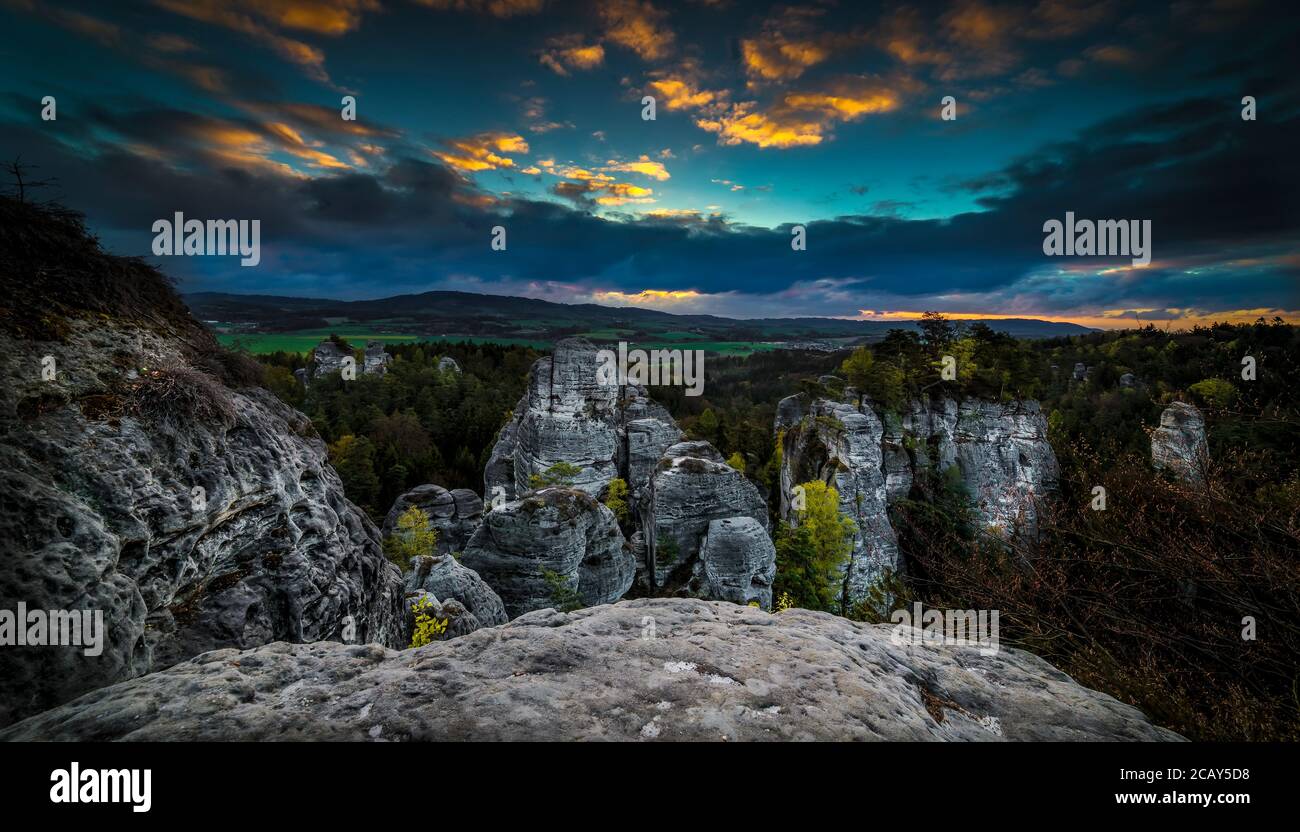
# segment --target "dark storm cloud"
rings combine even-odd
[[[19,155],[60,179],[67,203],[81,209],[127,253],[146,253],[152,221],[182,210],[187,216],[261,219],[266,270],[331,275],[319,288],[359,296],[381,296],[429,286],[446,277],[556,282],[627,291],[685,289],[765,295],[829,280],[843,290],[894,296],[1035,292],[1046,310],[1090,304],[1109,307],[1162,297],[1220,308],[1243,308],[1294,299],[1294,264],[1279,270],[1186,273],[1202,256],[1249,259],[1284,254],[1296,241],[1300,161],[1292,148],[1300,123],[1295,92],[1287,89],[1260,101],[1269,117],[1243,123],[1235,98],[1197,98],[1126,113],[1083,130],[1076,141],[1048,146],[967,183],[966,188],[990,192],[979,201],[985,210],[940,220],[916,220],[885,212],[807,223],[808,251],[790,250],[790,226],[767,229],[714,220],[702,222],[600,217],[587,208],[585,193],[567,194],[577,205],[493,196],[417,148],[401,146],[394,161],[369,169],[302,178],[269,164],[227,164],[220,155],[222,131],[243,131],[271,140],[265,123],[251,118],[218,119],[165,108],[91,112],[98,135],[79,127],[69,132],[12,124],[5,131],[4,156]],[[1154,239],[1154,267],[1121,280],[1098,282],[1085,277],[1033,276],[1037,270],[1079,269],[1079,260],[1042,256],[1042,223],[1068,211],[1081,218],[1151,219]],[[203,263],[204,287],[266,292],[268,275],[222,261]],[[490,229],[500,224],[509,231],[507,252],[489,249]],[[166,155],[155,156],[140,148],[158,147],[169,137]],[[1097,266],[1127,264],[1114,257]],[[311,294],[311,282],[294,283]]]

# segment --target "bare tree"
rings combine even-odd
[[[39,169],[36,165],[22,163],[20,155],[12,161],[1,164],[4,171],[13,177],[14,184],[10,186],[11,191],[17,198],[20,203],[25,203],[25,196],[28,189],[50,187],[57,184],[57,178],[41,179],[32,179],[30,172]]]

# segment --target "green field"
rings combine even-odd
[[[377,332],[365,326],[342,325],[326,329],[303,330],[283,333],[218,333],[217,338],[223,346],[243,348],[256,355],[280,351],[307,353],[331,334],[336,334],[360,348],[367,340],[379,340],[387,343],[450,342],[491,343],[526,346],[546,351],[553,347],[553,341],[514,337],[484,337],[460,335],[434,336],[396,332]],[[631,347],[645,349],[701,349],[714,354],[742,355],[776,348],[773,344],[748,341],[695,341],[683,339],[642,341],[631,342]],[[620,340],[619,330],[594,330],[584,335],[595,340],[606,341]],[[689,333],[664,333],[685,335]]]

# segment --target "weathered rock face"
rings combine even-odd
[[[4,493],[0,503],[0,538],[6,541],[0,564],[0,598],[8,609],[21,599],[31,609],[102,609],[106,631],[103,655],[94,659],[71,647],[7,647],[0,651],[0,724],[59,703],[90,689],[139,675],[214,648],[254,646],[277,640],[302,641],[349,638],[395,645],[401,637],[400,573],[382,556],[377,529],[344,495],[342,485],[308,419],[260,388],[232,390],[192,367],[180,341],[137,327],[82,319],[70,321],[64,340],[36,343],[0,335],[0,463]],[[172,383],[210,403],[210,413],[173,415],[169,410],[143,415],[132,407],[132,390],[166,389]],[[54,355],[59,370],[54,381],[40,380],[41,356]]]
[[[792,609],[775,615],[747,607],[682,599],[646,599],[564,613],[543,609],[503,625],[402,653],[368,646],[275,644],[248,651],[219,650],[163,671],[100,690],[0,732],[0,740],[246,740],[714,740],[1168,741],[1182,738],[1152,724],[1136,709],[1080,685],[1032,654],[1006,648],[987,656],[974,647],[895,643],[888,625],[866,625],[820,613]]]
[[[640,566],[648,572],[653,564],[654,588],[683,589],[693,594],[714,598],[757,600],[770,607],[772,578],[775,568],[775,552],[768,534],[767,505],[753,484],[740,472],[727,465],[720,454],[706,441],[679,442],[668,449],[657,466],[639,509],[645,536],[646,562]],[[743,519],[751,521],[713,528],[714,521]],[[704,549],[705,537],[717,532],[711,548]]]
[[[1205,420],[1200,411],[1193,405],[1183,402],[1174,402],[1161,413],[1159,427],[1152,432],[1151,441],[1153,466],[1160,470],[1167,470],[1176,477],[1190,483],[1199,483],[1203,481],[1205,464],[1208,458],[1208,447],[1205,432]]]
[[[485,494],[491,497],[499,487],[508,500],[529,491],[529,478],[563,461],[582,470],[573,480],[574,487],[598,496],[615,476],[626,480],[633,495],[644,484],[644,477],[665,449],[681,436],[667,410],[646,397],[643,388],[600,384],[598,376],[598,349],[585,339],[568,339],[558,343],[552,356],[537,360],[530,373],[528,391],[517,405],[514,418],[501,432],[485,472]]]
[[[495,626],[508,620],[503,602],[496,592],[474,571],[466,567],[449,554],[417,557],[412,564],[412,570],[404,576],[404,587],[408,597],[421,592],[431,594],[438,602],[456,601],[472,614],[480,626]]]
[[[344,365],[344,359],[352,357],[352,353],[344,350],[334,340],[326,339],[321,342],[314,348],[309,366],[311,379],[315,380],[331,373],[341,372]]]
[[[313,349],[309,379],[315,380],[330,374],[341,372],[344,366],[345,360],[354,357],[352,353],[341,348],[338,343],[330,339],[325,339]],[[383,376],[387,371],[391,358],[385,351],[383,342],[372,340],[365,343],[363,362],[354,369],[359,373]]]
[[[529,392],[520,402],[510,423],[502,430],[484,475],[487,494],[526,495],[529,478],[562,461],[581,469],[572,485],[588,494],[599,495],[615,476],[629,484],[629,500],[641,529],[634,537],[634,559],[650,592],[670,591],[770,605],[775,556],[769,535],[766,504],[752,484],[728,465],[708,443],[680,443],[681,433],[665,409],[648,398],[640,387],[600,385],[598,349],[582,339],[561,341],[552,357],[539,360],[530,373]],[[535,587],[523,593],[517,609],[530,609],[549,603],[550,591],[541,596]],[[512,605],[511,592],[496,584],[504,569],[483,575]],[[702,547],[714,520],[738,521],[718,526],[708,549]]]
[[[382,376],[386,374],[391,358],[386,352],[382,341],[373,340],[367,342],[365,346],[363,372],[367,374]]]
[[[577,489],[550,487],[497,507],[487,514],[465,548],[460,564],[478,574],[500,597],[510,618],[557,604],[557,588],[547,581],[547,573],[552,573],[586,605],[606,604],[621,598],[633,581],[635,567],[630,549],[612,512],[589,494]]]
[[[883,424],[869,406],[859,408],[852,404],[819,399],[805,405],[806,412],[799,424],[785,429],[781,474],[782,516],[794,519],[794,488],[800,483],[817,480],[833,485],[839,493],[839,510],[855,522],[856,530],[846,576],[836,576],[835,585],[845,587],[850,601],[859,601],[887,570],[897,570],[899,563],[897,539],[888,519],[886,477],[882,448]]]
[[[454,359],[449,356],[444,356],[439,359],[437,367],[438,371],[461,373],[461,369],[458,363]]]
[[[775,548],[766,528],[751,516],[711,520],[700,546],[698,578],[702,597],[742,604],[757,603],[762,609],[770,609],[772,602],[772,584],[775,577]]]
[[[1047,437],[1046,421],[1037,402],[1000,403],[969,399],[959,402],[949,398],[912,402],[903,414],[886,413],[884,423],[868,401],[860,405],[850,389],[844,403],[821,398],[808,403],[802,395],[781,402],[776,429],[785,431],[781,477],[782,516],[793,519],[792,496],[795,485],[815,479],[833,484],[840,496],[840,507],[858,526],[846,584],[851,603],[861,599],[886,570],[897,570],[901,564],[896,535],[887,517],[888,504],[909,494],[918,475],[934,466],[940,474],[955,467],[979,517],[990,530],[1005,534],[1035,534],[1037,529],[1037,499],[1055,489],[1058,476],[1057,462]]]
[[[982,522],[991,530],[1004,534],[1037,535],[1037,499],[1055,490],[1059,474],[1056,458],[1047,437],[1047,421],[1036,401],[1002,403],[972,399],[958,402],[945,398],[929,405],[914,402],[901,423],[903,445],[915,443],[915,452],[908,456],[913,472],[932,464],[931,453],[941,474],[954,464]],[[899,489],[898,496],[906,495],[906,490]]]
[[[382,534],[385,538],[395,532],[398,520],[403,513],[413,506],[420,508],[429,518],[429,528],[437,531],[437,553],[442,554],[461,551],[481,521],[483,513],[482,499],[470,489],[455,489],[450,491],[436,484],[423,484],[410,489],[396,499],[382,526]]]

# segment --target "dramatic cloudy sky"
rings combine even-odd
[[[119,253],[147,254],[154,220],[182,211],[190,218],[260,219],[263,263],[243,269],[233,257],[158,258],[184,289],[361,298],[435,289],[455,289],[740,316],[813,315],[906,318],[932,308],[963,316],[1033,316],[1107,326],[1300,316],[1300,10],[1293,4],[1242,0],[985,2],[768,4],[737,0],[564,2],[537,0],[169,0],[81,4],[0,0],[0,154],[39,166],[39,175],[58,177],[61,201],[84,211],[106,245]],[[1043,223],[1068,211],[1087,218],[1152,220],[1153,262],[1135,269],[1126,258],[1047,258],[1042,253]],[[791,251],[790,227],[807,228],[807,251]],[[507,251],[490,250],[491,228],[507,228]],[[1245,94],[1258,100],[1258,120],[1240,118]],[[941,99],[957,99],[957,121],[940,119]],[[345,94],[357,99],[357,121],[339,116]],[[57,99],[57,121],[41,121],[41,100]],[[641,119],[645,95],[657,99],[658,119]]]

